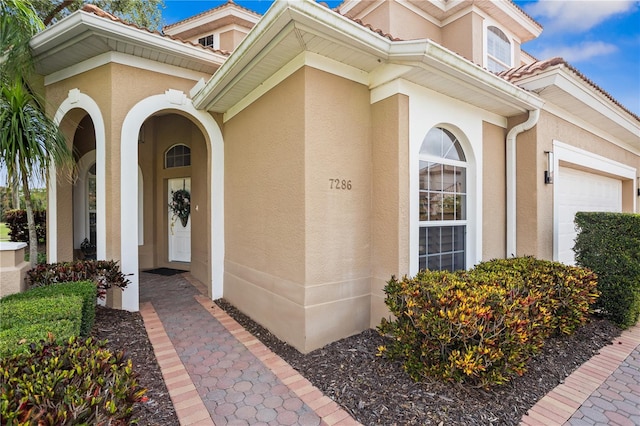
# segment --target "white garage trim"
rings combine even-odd
[[[635,182],[637,170],[635,168],[559,141],[553,140],[554,159],[553,172],[559,179],[563,178],[560,172],[560,162],[572,164],[577,166],[581,169],[585,169],[597,175],[604,175],[622,180],[626,180],[630,179]],[[560,240],[559,236],[560,232],[560,207],[561,203],[559,191],[554,189],[553,194],[553,259],[557,261],[560,256]],[[636,210],[637,197],[633,196],[633,209]]]

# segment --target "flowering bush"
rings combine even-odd
[[[190,213],[190,194],[188,190],[182,189],[183,190],[172,191],[172,199],[169,205],[170,210],[175,217],[179,218],[181,222],[183,227],[187,224]]]

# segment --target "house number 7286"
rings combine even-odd
[[[330,183],[330,189],[341,190],[350,190],[352,189],[352,185],[351,180],[341,179],[329,179]]]

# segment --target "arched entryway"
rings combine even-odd
[[[163,94],[149,97],[136,104],[127,115],[123,123],[121,135],[120,181],[121,227],[121,266],[124,273],[129,274],[131,283],[123,293],[122,302],[123,309],[138,310],[139,270],[160,266],[188,269],[197,279],[206,284],[212,297],[222,297],[222,287],[224,250],[223,196],[224,156],[222,135],[216,122],[208,112],[196,110],[182,91],[169,90]],[[189,246],[190,255],[189,262],[169,257],[169,241],[173,217],[169,209],[172,193],[179,189],[188,189],[191,205],[191,214],[187,221],[191,231]],[[190,163],[167,162],[167,155],[182,155],[185,151],[182,147],[179,154],[170,150],[178,145],[190,150]],[[141,207],[145,213],[140,214]],[[138,208],[140,198],[142,202]]]
[[[95,256],[99,259],[105,259],[106,253],[105,177],[105,129],[101,111],[95,101],[78,89],[72,89],[55,114],[54,119],[66,136],[69,144],[73,149],[77,164],[77,179],[73,182],[58,179],[55,169],[50,175],[48,185],[47,252],[48,262],[68,261],[78,256],[81,244],[85,238],[95,244]]]

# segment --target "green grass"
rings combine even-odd
[[[0,222],[0,241],[10,241],[9,234],[9,230],[8,226],[4,223]]]

